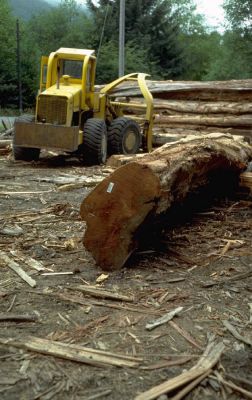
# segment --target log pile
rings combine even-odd
[[[154,98],[154,110],[156,114],[154,124],[154,145],[161,145],[168,141],[172,141],[178,137],[185,136],[189,134],[205,134],[215,132],[229,133],[233,135],[241,135],[252,141],[252,79],[248,80],[218,81],[207,82],[173,81],[148,81],[148,86]],[[140,95],[139,89],[131,82],[126,84],[122,85],[113,92],[113,96],[119,99],[125,97],[136,102]]]
[[[161,217],[172,205],[182,203],[188,194],[214,181],[220,188],[230,179],[238,182],[239,173],[245,169],[252,156],[252,147],[243,141],[235,140],[231,135],[219,134],[211,134],[200,136],[192,136],[175,143],[168,143],[149,154],[134,157],[135,160],[118,168],[109,176],[102,181],[87,197],[81,205],[81,218],[86,221],[87,226],[84,238],[84,245],[92,254],[98,265],[106,270],[118,269],[123,266],[130,255],[138,246],[139,233],[151,231],[153,223]]]

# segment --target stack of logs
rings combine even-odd
[[[226,133],[243,136],[252,142],[252,79],[246,80],[218,81],[205,82],[192,81],[147,81],[149,89],[154,97],[154,108],[155,118],[153,132],[153,146],[159,146],[170,141],[176,140],[182,136],[204,134],[215,132]],[[134,102],[140,101],[140,91],[134,83],[128,82],[119,87],[113,92],[113,96],[119,99],[123,97]]]

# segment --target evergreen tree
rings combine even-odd
[[[62,0],[59,6],[55,7],[51,10],[42,12],[29,21],[29,28],[33,35],[34,42],[37,43],[41,53],[46,55],[53,51],[54,51],[61,47],[90,48],[92,45],[92,38],[90,34],[91,26],[90,28],[91,22],[82,10],[77,4],[75,0]]]
[[[17,82],[16,77],[16,33],[16,23],[14,17],[12,16],[10,8],[7,0],[1,0],[0,7],[0,39],[1,43],[0,50],[0,107],[5,107],[8,105],[14,105],[15,103]]]
[[[126,43],[134,42],[137,47],[146,51],[149,55],[149,62],[151,65],[155,64],[159,76],[165,79],[177,77],[181,74],[185,66],[184,64],[183,49],[179,40],[179,35],[182,29],[181,27],[182,23],[193,9],[188,6],[192,4],[191,0],[176,1],[168,0],[143,0],[139,1],[133,0],[128,0],[126,4],[125,17],[125,37]],[[118,40],[119,0],[100,0],[98,3],[88,0],[88,6],[94,18],[94,35],[96,47],[98,47],[101,33],[103,30],[103,25],[106,19],[103,42],[104,44],[112,40],[115,42]],[[148,65],[143,66],[148,70],[150,69]]]

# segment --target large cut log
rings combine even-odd
[[[84,244],[87,250],[91,252],[98,265],[106,270],[121,268],[133,251],[137,248],[139,232],[143,233],[146,228],[151,229],[148,224],[158,218],[170,208],[172,204],[182,202],[190,192],[207,184],[214,176],[225,181],[230,176],[237,175],[237,184],[239,172],[245,168],[248,161],[252,156],[252,148],[244,142],[233,140],[232,136],[221,134],[211,134],[201,137],[190,137],[175,143],[164,145],[153,152],[142,157],[137,157],[135,162],[131,162],[117,169],[108,177],[101,182],[86,198],[81,205],[81,218],[86,221],[86,231],[84,237]]]
[[[241,129],[229,128],[209,127],[199,126],[193,126],[193,129],[189,129],[186,125],[182,128],[175,127],[157,126],[153,126],[153,132],[152,143],[153,147],[159,147],[169,142],[179,140],[189,135],[199,136],[206,135],[210,133],[220,133],[231,134],[232,136],[236,136],[240,138],[244,138],[247,142],[252,144],[252,130]]]
[[[196,101],[200,100],[207,101],[233,101],[237,102],[244,101],[252,102],[252,79],[246,80],[216,81],[200,82],[202,81],[147,81],[148,87],[154,98],[180,100],[189,100]],[[141,93],[137,84],[133,82],[126,82],[114,89],[111,95],[115,97],[141,97]]]
[[[185,135],[185,130],[183,136],[181,133],[176,134],[176,129],[172,134],[164,133],[157,133],[154,131],[152,142],[153,147],[159,147],[167,143],[175,142],[180,140],[183,138],[185,138],[190,135],[196,136],[200,136],[208,134],[210,132],[204,131],[192,131],[188,130],[187,133],[189,134]],[[244,135],[237,135],[239,136],[235,136],[238,140],[242,140],[244,139]],[[247,138],[249,143],[250,141],[250,137],[252,140],[252,133],[251,131],[251,135]],[[215,132],[221,133],[216,128]]]
[[[169,115],[157,117],[155,119],[155,124],[167,124],[167,127],[170,123],[173,124],[183,124],[188,126],[198,124],[196,125],[211,126],[221,126],[228,127],[233,126],[238,126],[243,127],[241,126],[251,127],[252,123],[252,114],[249,114],[237,116],[232,116],[226,115],[220,116],[210,115],[212,116],[198,115],[189,115],[183,114],[185,115]]]
[[[216,101],[208,102],[210,101],[201,101],[179,100],[162,99],[154,98],[154,111],[163,114],[169,114],[173,115],[175,113],[198,114],[226,114],[230,115],[251,114],[252,112],[252,102],[244,101],[238,102]],[[129,105],[124,109],[131,109],[131,102],[134,104],[143,104],[142,99],[136,98],[128,98]],[[140,113],[143,111],[134,109],[134,113]]]
[[[160,111],[163,114],[172,114],[176,113],[197,114],[226,114],[230,115],[251,114],[252,112],[252,102],[225,102],[221,101],[215,102],[189,101],[185,101],[167,100],[154,99],[154,110]]]

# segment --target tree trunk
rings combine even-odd
[[[187,114],[180,115],[176,115],[172,115],[160,116],[155,118],[155,125],[158,125],[159,123],[168,125],[171,124],[181,124],[188,125],[188,128],[190,128],[190,125],[216,126],[231,127],[238,126],[243,127],[241,126],[252,127],[252,114],[249,114],[237,116],[221,115],[223,116],[210,115],[212,116],[198,115],[185,115]]]
[[[252,79],[248,79],[246,80],[216,81],[203,82],[199,81],[147,81],[147,84],[150,91],[155,99],[183,100],[200,101],[232,101],[236,102],[245,101],[252,102]],[[141,95],[139,87],[133,82],[126,82],[112,90],[111,97],[140,97]]]
[[[203,136],[185,139],[179,142],[165,145],[151,153],[140,157],[136,157],[136,161],[122,166],[101,182],[87,197],[81,205],[81,218],[86,221],[87,226],[84,238],[84,244],[87,250],[91,252],[98,265],[106,270],[118,269],[123,266],[130,255],[137,248],[139,231],[144,230],[146,222],[156,218],[169,209],[172,204],[182,202],[186,197],[188,193],[208,183],[211,176],[216,173],[225,180],[231,173],[239,173],[245,166],[252,154],[252,150],[250,146],[243,142],[234,141],[231,136],[219,134],[212,134]]]
[[[174,111],[176,113],[209,114],[223,114],[236,115],[248,113],[252,114],[252,102],[225,102],[221,101],[217,102],[188,101],[182,100],[181,101],[169,100],[164,101],[164,100],[155,99],[154,104],[154,110],[161,112],[162,115],[169,114],[174,115]]]

